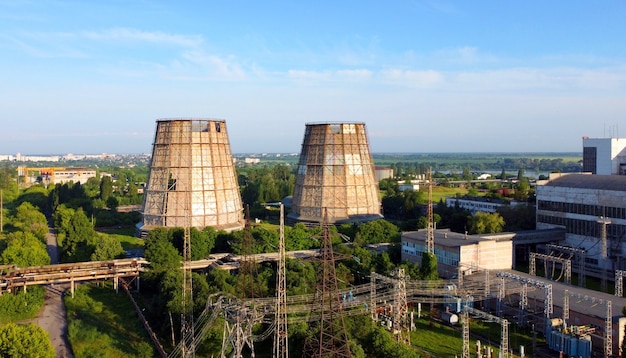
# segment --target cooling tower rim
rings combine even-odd
[[[175,122],[173,121],[181,122],[202,121],[213,121],[226,122],[226,120],[225,119],[215,118],[205,118],[185,117],[180,117],[178,118],[160,118],[155,121],[158,122]]]
[[[336,122],[308,122],[304,125],[309,126],[329,125],[331,125],[336,124],[334,125],[341,124],[356,124],[365,125],[365,122],[351,121],[338,121]]]
[[[369,214],[360,214],[352,215],[348,217],[334,218],[328,218],[328,223],[334,225],[339,225],[349,223],[363,223],[378,220],[384,219],[383,215],[375,213],[371,213]],[[287,215],[287,220],[292,222],[311,223],[320,223],[324,220],[322,217],[306,216],[296,214],[292,212]]]

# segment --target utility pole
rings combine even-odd
[[[279,242],[276,291],[276,301],[275,316],[276,326],[274,336],[274,348],[273,357],[278,358],[288,358],[288,345],[287,322],[287,306],[286,283],[286,258],[284,232],[284,208],[281,202],[280,207],[280,223]]]
[[[426,244],[427,248],[427,252],[430,254],[434,254],[434,216],[433,211],[432,188],[433,184],[432,183],[432,168],[428,168],[428,197],[427,220],[428,220]]]
[[[303,356],[319,358],[331,357],[338,358],[352,358],[348,340],[343,313],[343,308],[340,301],[332,243],[332,239],[329,226],[327,209],[324,208],[322,227],[323,235],[320,251],[320,263],[318,270],[316,292],[311,316],[313,321],[319,319],[316,323],[320,331],[305,341]]]
[[[597,221],[601,225],[600,229],[601,249],[600,257],[601,259],[601,273],[602,271],[601,288],[602,292],[607,292],[607,270],[606,265],[608,261],[607,259],[608,255],[607,248],[607,233],[606,226],[612,222],[604,216],[600,216]]]

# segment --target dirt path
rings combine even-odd
[[[55,349],[57,358],[66,358],[73,357],[67,338],[67,324],[65,308],[63,301],[63,295],[67,288],[59,285],[53,286],[46,286],[45,299],[44,307],[39,314],[36,320],[38,325],[47,331],[50,337],[52,345]]]
[[[47,331],[50,337],[52,345],[55,349],[57,358],[69,358],[73,356],[68,340],[67,333],[67,327],[66,312],[63,300],[63,296],[68,288],[67,285],[46,285],[45,300],[44,307],[40,312],[36,319],[37,324]],[[48,253],[51,259],[51,264],[59,263],[57,240],[52,228],[46,237]]]

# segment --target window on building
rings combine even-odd
[[[583,165],[582,172],[591,172],[592,174],[596,174],[597,158],[597,147],[583,147]]]

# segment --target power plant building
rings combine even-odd
[[[626,266],[626,176],[618,175],[566,174],[551,174],[549,181],[539,182],[536,188],[537,206],[537,229],[555,228],[560,227],[566,229],[565,240],[561,245],[583,250],[585,251],[585,261],[588,268],[600,268],[610,270],[623,270]]]
[[[137,225],[142,236],[155,227],[194,227],[200,229],[210,226],[218,230],[234,231],[244,227],[243,208],[226,127],[225,120],[201,119],[158,119],[147,185],[144,191],[143,214],[143,222]]]
[[[365,222],[382,218],[378,185],[376,180],[373,160],[370,152],[368,140],[364,123],[308,123],[306,127],[299,160],[291,212],[288,216],[288,222],[323,222],[325,215],[328,223],[337,224],[348,222]]]
[[[600,175],[626,175],[626,138],[595,138],[583,137],[583,166],[582,171]]]

